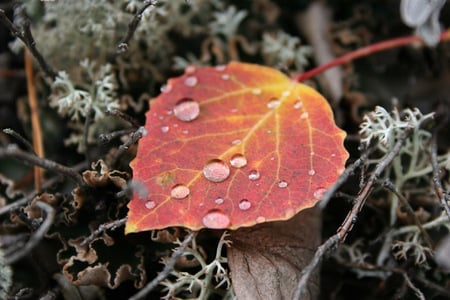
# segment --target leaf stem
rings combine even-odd
[[[403,37],[391,39],[380,42],[363,47],[337,58],[323,65],[317,67],[313,69],[301,74],[294,78],[293,81],[298,82],[302,82],[323,72],[329,69],[346,63],[355,60],[359,58],[390,49],[408,45],[417,42],[423,44],[424,42],[422,38],[416,35],[412,35]],[[450,29],[448,29],[440,34],[440,41],[445,41],[450,40]]]

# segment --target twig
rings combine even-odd
[[[26,147],[28,151],[34,154],[35,154],[32,144],[18,133],[12,129],[10,128],[7,128],[3,129],[3,131],[4,133],[10,135],[15,138]]]
[[[43,142],[38,103],[36,90],[34,80],[33,67],[30,52],[27,48],[24,53],[25,59],[25,65],[27,82],[28,100],[30,109],[32,129],[32,135],[33,149],[37,156],[41,158],[45,156]],[[34,170],[34,175],[35,191],[40,191],[43,179],[43,170],[35,165]]]
[[[129,134],[135,131],[137,129],[133,128],[127,128],[129,129],[118,130],[113,132],[101,134],[99,136],[101,143],[106,144],[110,142],[112,140],[118,137]]]
[[[139,139],[143,137],[145,132],[145,128],[144,127],[140,127],[133,133],[132,133],[127,141],[119,147],[112,160],[111,165],[114,166],[116,165],[119,159],[123,154],[124,152],[128,150],[131,145],[136,143]]]
[[[433,290],[433,291],[442,295],[445,297],[450,299],[450,290],[440,285],[430,281],[427,279],[421,276],[420,273],[415,273],[414,279],[422,284],[426,287]]]
[[[116,116],[131,124],[133,127],[138,128],[140,127],[140,125],[134,118],[127,114],[121,111],[117,110],[110,110],[105,112],[107,113],[105,114]]]
[[[337,233],[331,237],[317,249],[314,256],[312,260],[303,270],[301,274],[301,277],[297,285],[294,295],[293,299],[303,299],[304,295],[306,291],[309,280],[314,271],[318,268],[321,262],[334,250],[338,247],[340,239],[340,235]]]
[[[85,158],[89,165],[90,162],[91,164],[92,159],[89,152],[89,148],[88,141],[90,124],[91,124],[94,111],[92,108],[88,111],[84,124],[83,133],[83,146],[85,154]]]
[[[125,224],[127,220],[127,217],[111,222],[102,224],[93,232],[81,242],[80,246],[84,246],[89,243],[91,242],[98,236],[102,233],[108,230],[115,230]]]
[[[431,145],[431,161],[433,172],[433,181],[435,188],[436,194],[438,197],[441,204],[442,209],[445,211],[449,219],[450,219],[450,210],[448,202],[449,200],[448,194],[445,193],[439,176],[439,167],[437,159],[437,136],[436,131],[432,138]]]
[[[27,18],[23,23],[22,30],[12,23],[7,17],[4,10],[0,9],[0,20],[10,31],[13,35],[21,40],[30,51],[33,56],[38,62],[41,68],[47,76],[54,80],[57,74],[49,65],[43,57],[41,53],[37,50],[35,41],[31,33],[29,20]]]
[[[292,80],[297,82],[301,82],[306,80],[327,70],[332,68],[360,58],[366,56],[379,52],[386,50],[411,44],[415,42],[424,43],[422,38],[418,36],[405,36],[407,37],[402,37],[388,40],[373,44],[367,46],[356,50],[335,59],[326,64],[322,65],[311,70],[301,74]],[[445,41],[450,39],[450,29],[443,32],[440,36],[440,41]]]
[[[342,186],[357,168],[359,168],[368,157],[373,150],[372,148],[371,148],[360,156],[357,160],[347,167],[344,171],[335,182],[332,187],[326,190],[318,204],[318,208],[322,210],[326,207],[329,202],[338,189]]]
[[[380,163],[378,163],[375,169],[371,175],[366,183],[360,191],[351,210],[348,214],[346,218],[338,230],[338,234],[339,234],[341,238],[341,242],[345,241],[347,235],[352,229],[357,220],[357,217],[364,205],[365,201],[370,194],[374,187],[373,186],[376,182],[378,178],[384,170],[392,161],[397,155],[401,149],[406,139],[411,135],[413,131],[412,127],[406,129],[396,143],[393,148]]]
[[[24,247],[10,255],[5,258],[5,264],[12,264],[16,262],[28,254],[43,238],[50,228],[54,221],[55,216],[55,212],[54,208],[50,205],[46,203],[41,201],[37,201],[36,204],[41,210],[45,211],[46,216],[44,221],[39,228],[30,238]]]
[[[434,244],[431,238],[427,232],[423,227],[419,219],[413,210],[407,199],[399,192],[392,182],[388,179],[387,179],[383,182],[383,186],[395,194],[402,204],[406,210],[409,217],[411,217],[421,233],[428,247],[432,249]]]
[[[81,186],[85,185],[81,175],[73,169],[65,166],[53,161],[49,160],[45,158],[40,158],[35,155],[31,153],[26,152],[20,149],[14,144],[13,144],[0,149],[0,157],[11,157],[15,158],[19,160],[25,161],[51,171],[65,175],[73,180]]]
[[[170,258],[165,265],[164,269],[150,282],[141,290],[133,296],[128,299],[131,300],[137,300],[144,299],[148,293],[149,293],[162,281],[168,277],[174,268],[177,261],[179,257],[183,254],[186,247],[191,243],[197,233],[193,232],[187,236],[177,249],[173,253]]]
[[[145,2],[144,0],[144,5],[137,11],[132,20],[129,24],[128,27],[128,31],[126,35],[122,40],[117,47],[115,54],[112,56],[116,56],[125,52],[128,50],[128,44],[129,42],[132,38],[142,18],[142,15],[148,7],[152,6],[156,6],[157,2],[158,1],[152,0],[146,0]]]

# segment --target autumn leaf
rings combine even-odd
[[[136,157],[132,163],[134,181],[145,188],[145,192],[139,191],[130,202],[126,232],[130,233],[173,226],[181,226],[196,230],[206,227],[219,229],[226,228],[234,229],[268,221],[289,219],[302,209],[314,206],[324,192],[336,179],[343,170],[348,154],[343,146],[344,132],[335,125],[332,112],[326,100],[312,88],[295,82],[276,70],[262,66],[234,62],[225,66],[209,67],[189,67],[181,77],[170,79],[160,95],[149,104],[151,108],[146,115],[146,134],[140,141]]]

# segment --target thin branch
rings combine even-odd
[[[434,244],[431,238],[428,233],[423,227],[418,217],[414,212],[411,206],[406,198],[400,193],[392,182],[388,179],[386,179],[383,184],[383,186],[395,194],[402,204],[405,209],[406,209],[408,216],[412,218],[416,226],[417,226],[429,248],[433,249]]]
[[[34,154],[35,154],[32,144],[17,132],[10,128],[7,128],[3,129],[3,131],[4,133],[9,135],[15,138],[22,144],[26,147],[28,151]]]
[[[115,131],[113,132],[101,134],[100,133],[99,138],[102,144],[106,144],[110,142],[114,139],[118,137],[130,134],[136,130],[135,128],[127,128],[129,129],[124,129]]]
[[[131,124],[133,127],[137,128],[141,127],[140,126],[139,122],[129,115],[121,111],[117,110],[110,110],[105,112],[107,113],[105,114],[116,116]]]
[[[133,296],[128,299],[131,300],[138,300],[143,299],[162,281],[168,277],[174,268],[177,261],[179,257],[183,254],[186,247],[191,243],[197,233],[193,232],[187,236],[177,249],[173,253],[170,258],[165,265],[164,269],[150,282],[141,290]]]
[[[36,204],[41,210],[45,211],[46,216],[44,221],[39,228],[30,238],[24,247],[10,255],[5,258],[5,264],[12,264],[16,262],[31,252],[34,247],[43,239],[45,234],[47,233],[54,221],[55,215],[55,209],[50,205],[46,203],[41,201],[37,201]]]
[[[153,0],[146,0],[145,2],[144,0],[144,5],[137,11],[132,20],[129,24],[128,27],[128,31],[126,35],[122,40],[117,47],[115,54],[112,56],[116,56],[121,54],[127,51],[128,49],[128,44],[134,35],[135,32],[142,18],[142,15],[150,6],[155,7],[157,3],[157,1]]]
[[[309,264],[304,268],[301,274],[301,277],[297,285],[294,295],[293,299],[304,299],[307,289],[307,287],[310,277],[319,266],[322,261],[333,251],[338,247],[340,239],[340,235],[337,233],[331,237],[317,249],[313,258]]]
[[[81,186],[85,186],[82,176],[78,172],[71,168],[65,166],[53,161],[49,160],[45,158],[40,158],[35,155],[31,153],[26,152],[20,149],[14,144],[0,149],[0,157],[10,157],[18,159],[41,167],[47,170],[51,171],[65,175],[70,178],[74,181]]]
[[[421,276],[422,275],[421,272],[417,272],[419,273],[415,273],[413,278],[417,281],[424,285],[426,287],[434,291],[435,292],[440,294],[444,296],[445,297],[450,299],[450,290],[440,285],[430,281],[427,279]]]
[[[30,29],[30,23],[24,14],[23,14],[26,19],[23,23],[22,30],[12,23],[7,17],[4,10],[0,9],[0,22],[4,24],[10,31],[12,35],[20,39],[30,51],[33,56],[38,62],[41,68],[45,74],[53,80],[54,80],[57,74],[50,66],[43,57],[41,53],[37,50],[35,42]]]
[[[33,72],[33,66],[30,52],[27,48],[24,53],[25,59],[25,65],[27,82],[28,100],[30,109],[32,129],[32,135],[33,149],[37,156],[41,158],[45,156],[44,152],[44,148],[42,134],[42,130],[40,120],[39,109],[36,90],[35,85],[35,80]],[[41,187],[43,179],[43,170],[35,165],[34,170],[34,178],[35,190],[39,191]],[[30,32],[27,37],[32,34]]]
[[[111,165],[114,166],[116,165],[120,158],[124,153],[124,152],[128,150],[131,145],[135,144],[138,140],[144,136],[145,131],[146,131],[144,127],[140,127],[133,133],[132,133],[127,141],[119,147],[112,160]]]
[[[448,194],[445,193],[440,179],[439,172],[439,167],[437,157],[437,134],[435,133],[432,138],[431,145],[431,161],[433,172],[433,181],[435,188],[436,194],[438,197],[441,204],[442,209],[445,211],[449,219],[450,219],[450,212],[449,203],[448,205],[449,198]]]
[[[357,220],[358,215],[361,210],[362,209],[367,198],[371,193],[378,178],[385,169],[390,165],[392,161],[397,155],[401,149],[405,141],[412,133],[414,128],[411,127],[406,129],[396,143],[393,148],[380,163],[378,163],[375,169],[364,186],[362,188],[359,193],[351,210],[348,214],[346,218],[338,230],[338,234],[339,234],[341,238],[341,242],[345,241],[347,235],[352,229]]]
[[[127,219],[127,217],[111,222],[102,224],[93,232],[81,242],[80,246],[84,246],[91,242],[98,236],[102,233],[108,230],[115,230],[122,226],[126,223]]]
[[[407,45],[417,42],[422,44],[424,43],[422,38],[418,36],[405,36],[407,37],[402,37],[388,40],[373,44],[367,46],[356,50],[335,59],[326,64],[322,65],[311,70],[301,74],[292,80],[296,82],[301,82],[306,80],[327,70],[365,56],[372,55],[372,54],[390,49]],[[440,41],[445,41],[450,40],[450,29],[443,32],[440,36]]]

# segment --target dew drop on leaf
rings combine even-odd
[[[220,77],[224,80],[229,80],[230,79],[230,75],[228,74],[224,74]]]
[[[260,178],[260,174],[259,171],[255,170],[251,170],[249,173],[248,177],[250,181],[251,180],[254,181],[259,179]]]
[[[244,211],[250,209],[251,205],[251,202],[250,201],[246,199],[242,199],[241,201],[240,199],[239,205],[238,203],[239,209]]]
[[[298,109],[302,108],[303,104],[301,101],[297,101],[294,105],[294,109]]]
[[[166,85],[161,86],[160,91],[163,93],[167,93],[171,92],[172,88],[172,86],[168,84]]]
[[[156,203],[153,201],[148,201],[145,203],[145,207],[148,209],[154,209],[152,208],[156,207]]]
[[[255,221],[257,222],[255,223],[261,223],[265,222],[266,218],[262,216],[258,216],[260,217],[257,217]]]
[[[290,96],[291,92],[288,90],[286,90],[282,92],[282,96],[285,97],[286,97]]]
[[[317,199],[321,199],[326,190],[325,188],[319,188],[315,190],[313,194],[314,198]]]
[[[223,212],[219,210],[211,210],[203,217],[202,222],[205,227],[213,229],[222,229],[227,228],[230,224],[230,219],[228,215]]]
[[[229,167],[221,160],[217,159],[215,159],[210,161],[204,166],[203,170],[203,174],[206,179],[213,182],[221,182],[225,180],[229,177],[230,171]]]
[[[189,65],[191,66],[186,67],[185,72],[185,74],[194,74],[196,71],[196,67],[193,65]]]
[[[230,161],[231,166],[235,167],[236,168],[241,168],[247,165],[247,159],[241,154],[237,154],[233,155]]]
[[[178,102],[175,106],[173,110],[174,114],[178,119],[182,121],[187,122],[191,121],[197,118],[200,112],[200,108],[199,104],[195,101],[189,98],[184,98]]]
[[[190,193],[190,191],[188,187],[182,184],[178,184],[173,187],[171,191],[171,197],[175,198],[176,199],[183,199],[187,197]]]
[[[308,117],[308,113],[307,112],[303,112],[300,116],[300,119],[307,119]]]
[[[226,66],[224,65],[219,65],[215,67],[215,70],[221,72],[225,70],[226,68]]]
[[[282,180],[277,183],[279,184],[277,184],[279,188],[286,188],[288,186],[288,182],[287,182],[283,180]]]
[[[273,109],[277,108],[280,104],[280,100],[277,98],[272,98],[272,100],[271,98],[267,104],[267,106],[269,109]]]
[[[260,95],[262,92],[263,91],[259,88],[256,88],[252,89],[252,94],[256,95]]]
[[[186,77],[186,78],[184,82],[185,85],[189,87],[195,87],[193,86],[197,85],[198,81],[197,77],[193,76],[190,76]]]
[[[233,145],[237,145],[241,144],[241,140],[240,139],[237,139],[233,140],[231,144]]]
[[[219,197],[215,199],[214,202],[219,205],[223,203],[224,201],[224,199],[220,197]]]
[[[308,171],[308,175],[312,176],[315,175],[315,171],[312,169]]]
[[[162,126],[161,128],[161,132],[166,133],[169,131],[169,127],[167,126]]]

